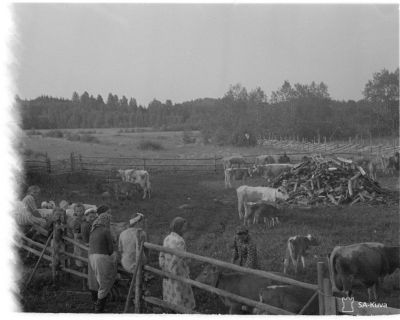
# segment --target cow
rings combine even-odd
[[[249,225],[249,221],[253,218],[253,224],[260,223],[260,219],[263,224],[264,224],[266,229],[269,225],[274,226],[280,223],[279,219],[280,213],[276,207],[269,203],[262,201],[256,202],[245,202],[245,212],[244,225]]]
[[[205,267],[195,280],[197,281],[240,296],[253,300],[258,301],[259,297],[259,293],[262,288],[267,287],[273,284],[273,280],[268,279],[263,277],[235,272],[224,273],[218,267],[211,265],[206,265]],[[220,296],[225,306],[229,307],[229,314],[240,314],[243,305],[231,299]],[[271,272],[271,273],[279,275],[279,273]]]
[[[400,268],[400,246],[385,246],[384,244],[376,242],[367,242],[363,243],[359,243],[346,246],[339,246],[335,247],[329,256],[329,267],[333,291],[343,291],[348,297],[352,297],[352,289],[354,282],[359,281],[367,288],[369,300],[371,302],[373,294],[375,301],[377,298],[377,289],[379,285],[379,281],[383,279],[386,275],[390,275],[398,268]]]
[[[232,186],[232,182],[233,178],[236,180],[242,180],[243,183],[245,183],[247,177],[251,177],[251,170],[248,168],[228,168],[226,169],[225,170],[225,188],[231,188]]]
[[[270,164],[254,166],[251,172],[252,175],[261,176],[265,177],[264,178],[269,180],[275,178],[285,171],[288,171],[294,167],[294,164],[278,164],[274,163],[276,164]]]
[[[246,164],[246,162],[244,158],[240,155],[236,156],[230,156],[222,158],[223,169],[225,170],[228,168],[232,168],[234,164],[237,164],[240,168],[240,165],[245,164]]]
[[[282,309],[286,310],[297,315],[301,310],[302,314],[309,315],[319,315],[319,304],[318,300],[317,295],[313,297],[315,292],[312,290],[292,285],[273,285],[261,289],[259,293],[259,301],[266,304]],[[265,314],[271,314],[254,307],[253,313],[258,315]],[[302,310],[304,307],[312,297],[313,299],[307,307],[302,311]]]
[[[244,185],[237,188],[238,208],[239,217],[241,220],[244,216],[245,204],[247,202],[256,202],[261,200],[266,201],[274,202],[278,199],[284,200],[286,201],[289,197],[287,191],[282,187],[277,188],[265,187],[253,187]]]
[[[395,171],[399,172],[399,152],[397,152],[393,155],[395,156],[390,156],[387,161],[386,172],[391,173],[389,174],[394,174]]]
[[[129,182],[137,185],[140,186],[141,190],[143,190],[143,199],[147,198],[145,197],[147,196],[150,200],[151,194],[151,186],[149,177],[149,173],[145,170],[140,170],[130,169],[128,170],[118,170],[118,172],[121,177],[123,182]]]
[[[298,235],[290,237],[287,242],[287,246],[285,254],[284,263],[284,268],[283,273],[286,274],[291,260],[294,266],[294,270],[296,275],[298,272],[298,265],[301,258],[303,269],[305,269],[305,257],[307,254],[307,250],[312,246],[318,246],[319,244],[316,238],[309,234],[306,236],[300,236]]]

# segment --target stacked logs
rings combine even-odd
[[[368,177],[364,169],[356,164],[351,160],[338,157],[323,157],[319,155],[313,155],[304,162],[297,165],[290,170],[283,173],[273,180],[272,185],[274,187],[284,186],[287,190],[289,194],[289,198],[286,203],[305,206],[316,205],[327,205],[332,204],[337,205],[344,204],[348,204],[352,205],[358,202],[368,202],[373,204],[386,203],[385,199],[388,191],[380,187],[379,183]]]

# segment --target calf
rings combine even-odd
[[[249,221],[253,218],[253,224],[260,223],[260,219],[264,223],[266,230],[269,225],[274,226],[280,223],[279,219],[280,213],[276,207],[269,203],[262,201],[256,202],[245,202],[245,210],[244,225],[249,225]]]
[[[314,292],[313,290],[291,285],[272,285],[274,286],[269,286],[260,290],[259,296],[260,302],[282,309],[286,310],[295,314],[298,314],[313,296]],[[317,296],[315,296],[307,308],[303,310],[302,314],[309,315],[315,315],[319,314],[319,305]],[[270,314],[255,308],[254,310],[254,314]]]
[[[290,158],[287,156],[286,151],[281,157],[280,155],[278,162],[282,164],[285,164],[290,163]]]
[[[118,170],[118,172],[121,177],[123,182],[129,182],[138,185],[143,191],[143,200],[144,198],[145,200],[146,196],[150,199],[151,195],[151,186],[150,182],[149,173],[145,170],[140,170],[130,169],[128,170]]]
[[[222,272],[215,266],[207,265],[196,279],[196,281],[213,286],[219,289],[253,300],[258,301],[260,289],[273,284],[273,280],[268,279],[258,276],[234,272],[226,273]],[[229,307],[229,314],[238,314],[241,310],[242,304],[231,299],[220,296],[225,306]],[[278,274],[273,272],[271,273]]]
[[[252,187],[244,185],[237,188],[238,206],[238,210],[240,220],[244,217],[245,203],[248,202],[266,201],[275,202],[277,199],[286,200],[290,197],[287,192],[283,187],[276,188],[264,187]]]
[[[371,242],[367,242],[344,246],[338,246],[334,248],[329,257],[329,265],[333,290],[337,290],[344,291],[349,298],[352,294],[353,282],[360,281],[368,290],[369,299],[371,302],[372,296],[377,300],[377,288],[379,285],[379,280],[388,275],[392,274],[396,269],[400,267],[400,247],[396,246],[386,246],[381,243]]]
[[[301,258],[303,269],[305,269],[305,256],[307,255],[307,251],[311,246],[315,246],[319,245],[319,244],[316,238],[309,234],[310,235],[304,236],[299,236],[299,235],[288,238],[284,262],[284,269],[283,271],[286,275],[290,262],[290,258],[294,266],[295,274],[299,273],[298,272],[298,265]]]
[[[242,180],[243,183],[245,183],[247,177],[251,177],[251,174],[250,169],[246,168],[229,168],[225,169],[225,188],[231,188],[232,186],[232,182],[233,178],[236,180]]]

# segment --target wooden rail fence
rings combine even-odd
[[[303,314],[312,301],[318,297],[320,315],[348,314],[353,315],[379,315],[400,314],[400,309],[387,307],[383,308],[367,308],[355,300],[353,304],[354,310],[349,313],[344,312],[343,300],[333,296],[329,271],[325,266],[324,262],[317,262],[317,285],[303,282],[290,278],[265,271],[246,268],[219,260],[187,252],[180,251],[143,241],[139,231],[136,240],[136,265],[133,275],[118,267],[119,274],[128,275],[132,278],[123,313],[127,313],[134,293],[134,313],[142,313],[143,302],[179,313],[198,313],[183,307],[167,302],[155,297],[143,295],[142,286],[144,272],[148,272],[164,278],[174,279],[217,295],[271,314],[288,315],[295,315],[292,312],[264,303],[246,298],[191,279],[182,277],[153,267],[143,262],[143,253],[144,249],[167,253],[183,258],[195,260],[249,275],[253,275],[283,283],[313,290],[314,293],[298,314]],[[66,257],[80,261],[87,265],[88,259],[60,249],[57,241],[67,242],[87,251],[89,247],[66,236],[57,240],[55,227],[49,238],[53,236],[51,248],[20,234],[21,241],[18,246],[40,257],[38,264],[41,258],[51,262],[53,282],[56,283],[57,277],[56,265]],[[88,274],[67,267],[62,263],[60,271],[72,274],[85,280],[88,278]],[[39,227],[40,233],[44,236],[49,236],[49,232]],[[35,268],[29,279],[33,278]]]

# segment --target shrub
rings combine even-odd
[[[151,150],[155,151],[162,150],[165,148],[158,142],[150,141],[148,140],[144,140],[146,141],[141,141],[138,146],[138,149],[143,150]]]
[[[43,135],[46,137],[61,138],[63,138],[64,135],[62,131],[58,130],[51,130],[47,132]]]
[[[94,136],[89,134],[84,134],[80,136],[80,141],[84,142],[93,143],[98,143],[100,142],[97,137]]]

